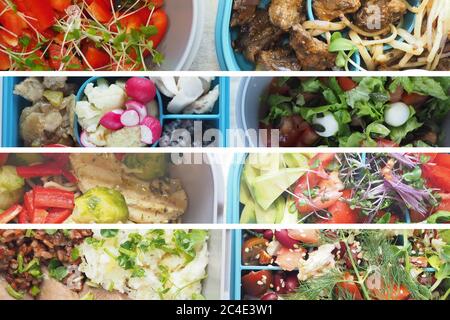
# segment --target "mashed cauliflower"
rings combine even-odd
[[[202,280],[206,278],[206,268],[208,264],[207,231],[198,230],[141,230],[137,231],[129,230],[96,230],[92,238],[88,238],[79,247],[79,251],[82,258],[80,269],[90,281],[108,290],[115,290],[128,295],[131,299],[146,300],[169,299],[186,300],[198,297],[202,290]]]

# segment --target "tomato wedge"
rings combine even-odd
[[[438,155],[437,153],[433,161],[434,162],[438,165],[443,167],[448,168],[450,169],[450,154],[443,154],[439,153]]]
[[[111,59],[109,55],[102,49],[96,48],[93,46],[87,46],[87,47],[84,52],[85,57],[89,64],[93,69],[99,69],[103,68],[111,63]]]
[[[255,297],[259,297],[266,293],[269,289],[272,282],[272,275],[270,271],[266,270],[262,270],[260,271],[252,271],[245,275],[241,278],[242,286],[244,293],[250,296]]]
[[[323,221],[323,223],[338,224],[354,224],[359,222],[359,211],[351,209],[350,205],[345,201],[339,200],[327,209],[331,215],[331,219]],[[352,195],[352,190],[344,190],[342,196],[345,200],[350,200]]]
[[[406,300],[409,298],[410,294],[409,290],[404,286],[393,285],[392,290],[387,288],[384,288],[380,290],[372,290],[373,295],[379,300]]]
[[[71,0],[50,0],[50,5],[51,3],[52,8],[58,11],[63,12],[71,5],[73,1]]]
[[[423,164],[422,167],[422,172],[423,176],[427,181],[429,185],[436,188],[440,188],[442,192],[446,193],[450,193],[450,169],[443,166],[427,164]]]
[[[340,295],[341,291],[342,291],[352,296],[354,300],[363,300],[361,293],[356,283],[355,282],[355,277],[348,272],[346,272],[343,278],[343,282],[339,282],[335,291],[337,295]]]
[[[7,70],[11,67],[11,62],[9,57],[10,56],[5,53],[1,51],[0,52],[0,70],[4,71]]]
[[[349,91],[357,87],[358,86],[356,82],[354,81],[349,77],[337,77],[338,84],[339,84],[343,91]]]
[[[97,20],[102,23],[104,23],[108,22],[113,18],[113,14],[111,8],[106,6],[104,1],[98,0],[94,0],[88,7],[92,16]]]
[[[54,11],[51,5],[50,0],[38,0],[40,1],[32,0],[13,0],[17,5],[18,9],[31,18],[27,20],[36,27],[39,32],[43,32],[48,29],[54,25],[56,16]]]
[[[168,27],[168,23],[169,23],[167,14],[166,13],[163,9],[159,9],[154,11],[150,21],[150,25],[154,25],[158,29],[158,33],[155,35],[150,37],[149,40],[153,41],[153,48],[157,48],[163,39],[167,31]]]

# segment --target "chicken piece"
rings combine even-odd
[[[298,60],[304,71],[305,70],[317,70],[321,71],[331,69],[335,65],[336,55],[328,51],[328,45],[325,43],[315,38],[299,24],[293,27],[291,32],[290,43],[291,46],[294,50]]]
[[[43,113],[32,112],[28,116],[24,117],[22,113],[20,121],[20,133],[23,140],[26,146],[40,146],[44,138],[45,124],[45,117]]]
[[[269,14],[271,22],[276,26],[280,28],[285,31],[287,31],[293,26],[301,22],[301,13],[303,5],[303,0],[272,0],[269,9]]]
[[[357,12],[361,5],[360,0],[313,0],[313,6],[315,17],[319,20],[332,21],[339,17],[340,15],[345,14],[353,13]]]
[[[298,271],[299,269],[298,276],[299,281],[305,281],[312,278],[316,278],[321,276],[334,269],[336,263],[334,254],[332,253],[335,248],[334,244],[326,244],[321,246],[317,250],[310,253],[307,260],[301,259],[299,260]]]
[[[183,110],[183,113],[188,114],[203,114],[208,113],[212,111],[220,95],[219,85],[217,85],[210,91],[201,97],[199,99]]]
[[[259,3],[259,0],[235,0],[233,4],[233,11],[232,18],[230,23],[231,27],[241,26],[250,22],[254,18],[257,7]]]
[[[49,133],[52,133],[56,131],[61,125],[63,121],[63,117],[61,116],[60,112],[54,111],[46,114],[44,118],[44,124],[45,122],[44,130]]]
[[[75,175],[78,179],[78,185],[81,191],[85,192],[95,187],[100,186],[116,189],[121,192],[127,203],[129,210],[129,220],[138,223],[166,223],[175,221],[183,215],[187,208],[188,203],[187,196],[179,180],[166,178],[154,180],[150,183],[139,180],[126,173],[122,164],[111,154],[72,154],[70,158],[73,170]]]
[[[41,81],[37,78],[33,77],[29,77],[31,78],[27,78],[23,81],[15,86],[14,91],[13,93],[22,97],[29,101],[33,102],[33,103],[38,101],[42,99],[43,97],[44,90],[44,86]]]
[[[272,70],[277,71],[301,71],[301,66],[293,51],[289,48],[277,48],[277,49],[262,51],[259,56],[257,60],[257,68],[270,71]]]
[[[376,32],[388,28],[390,24],[394,24],[400,21],[407,10],[406,4],[401,0],[363,0],[362,6],[355,16],[355,24],[364,30],[370,32]]]
[[[258,10],[254,19],[248,24],[242,27],[241,30],[242,36],[236,44],[237,48],[244,53],[245,57],[251,62],[255,62],[258,54],[263,50],[268,48],[280,40],[283,34],[282,30],[275,26],[270,21],[269,16],[266,10]]]
[[[62,90],[65,88],[67,80],[67,77],[44,77],[43,80],[43,86],[47,89],[58,91]]]

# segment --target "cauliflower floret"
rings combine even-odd
[[[102,112],[94,107],[94,106],[87,101],[80,101],[76,103],[75,111],[78,117],[78,121],[82,128],[88,132],[95,132],[99,124],[100,119],[102,115]]]
[[[84,92],[90,103],[92,104],[104,114],[110,111],[123,108],[124,105],[127,100],[127,96],[125,90],[117,84],[113,84],[109,85],[103,81],[101,79],[97,82],[97,86],[95,88],[93,83],[89,83],[85,88]]]
[[[102,126],[99,126],[95,132],[88,134],[88,138],[87,136],[88,141],[99,147],[103,147],[106,146],[107,142],[108,135],[112,132]]]
[[[327,272],[331,270],[335,267],[335,261],[334,256],[332,253],[335,248],[334,244],[327,244],[319,247],[317,251],[310,253],[307,260],[299,259],[299,270],[298,277],[299,281],[305,281],[311,278],[319,277]]]

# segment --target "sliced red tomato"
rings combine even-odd
[[[343,279],[344,281],[337,284],[336,292],[338,295],[343,291],[347,294],[351,295],[352,296],[354,300],[363,300],[361,293],[358,286],[355,282],[355,277],[348,272],[347,271],[344,275]]]
[[[108,22],[113,18],[113,14],[111,8],[106,6],[104,1],[98,0],[94,0],[88,7],[91,14],[96,20],[102,23],[104,23]]]
[[[4,45],[4,46],[12,49],[13,48],[17,47],[19,44],[19,40],[17,36],[15,36],[8,32],[2,29],[0,29],[0,43]]]
[[[0,52],[0,70],[5,71],[5,70],[9,70],[11,66],[11,62],[9,57],[10,56],[5,53],[1,51]]]
[[[163,6],[164,4],[164,0],[150,0],[148,1],[149,5],[153,5],[155,8],[159,8]]]
[[[266,250],[268,242],[265,238],[253,237],[246,240],[242,247],[242,260],[245,265],[264,264],[268,264],[271,262],[265,260],[261,261],[261,257],[267,257],[263,254]]]
[[[50,224],[60,224],[64,222],[71,216],[72,212],[72,210],[66,209],[61,209],[55,208],[49,210],[45,223]]]
[[[440,154],[436,154],[435,159],[434,157],[433,162],[440,166],[448,168],[450,168],[450,154],[446,154],[438,153]]]
[[[51,44],[48,49],[49,63],[50,67],[54,70],[59,70],[63,61],[66,56],[67,52],[65,49],[61,51],[61,46],[57,44]],[[79,59],[73,55],[72,55],[68,61],[64,63],[64,69],[71,71],[81,71],[84,69]]]
[[[381,138],[377,140],[377,146],[380,147],[399,147],[399,144],[396,143],[390,140]]]
[[[359,211],[351,209],[350,205],[346,201],[340,200],[328,208],[331,215],[331,219],[323,221],[323,223],[338,224],[353,224],[359,222]],[[352,190],[344,190],[342,196],[345,199],[350,200],[352,195]]]
[[[19,215],[23,208],[23,207],[17,204],[15,205],[14,205],[0,214],[0,224],[5,224],[10,222],[14,219]]]
[[[9,155],[8,153],[0,153],[0,166],[2,166],[7,162]]]
[[[109,55],[102,49],[96,48],[92,46],[88,46],[85,50],[84,54],[86,59],[91,67],[94,69],[99,69],[103,68],[111,63],[111,59]]]
[[[354,81],[349,77],[337,77],[337,80],[341,88],[345,91],[349,91],[357,87],[358,86],[356,82]]]
[[[450,193],[450,169],[443,166],[427,164],[423,164],[422,167],[422,173],[428,184],[433,187],[441,189],[442,192],[446,193]]]
[[[150,37],[149,40],[153,41],[153,47],[156,48],[158,47],[165,35],[167,31],[169,22],[168,17],[166,13],[163,9],[159,9],[154,11],[152,16],[151,18],[150,25],[153,25],[157,27],[158,31],[159,32],[155,35]]]
[[[272,282],[272,275],[270,271],[266,270],[259,271],[252,271],[245,275],[241,278],[242,286],[244,293],[252,297],[259,297],[266,293],[269,289]]]
[[[373,290],[371,291],[375,298],[379,300],[406,300],[409,298],[410,294],[409,290],[404,286],[393,285],[392,290],[385,288],[378,290]]]
[[[58,11],[63,12],[71,5],[73,1],[71,0],[50,0],[50,5],[51,3],[52,8]]]
[[[54,11],[51,5],[50,0],[38,0],[40,1],[32,0],[14,0],[19,10],[31,18],[27,20],[36,27],[41,33],[54,25],[56,16]]]
[[[404,92],[402,96],[402,102],[403,102],[408,105],[415,106],[420,106],[424,104],[429,98],[429,96],[426,96],[415,93],[408,93]]]
[[[6,29],[17,36],[18,37],[22,35],[24,30],[28,28],[28,26],[25,20],[21,18],[18,14],[11,10],[6,10],[8,11],[3,12],[0,17],[0,24]]]

